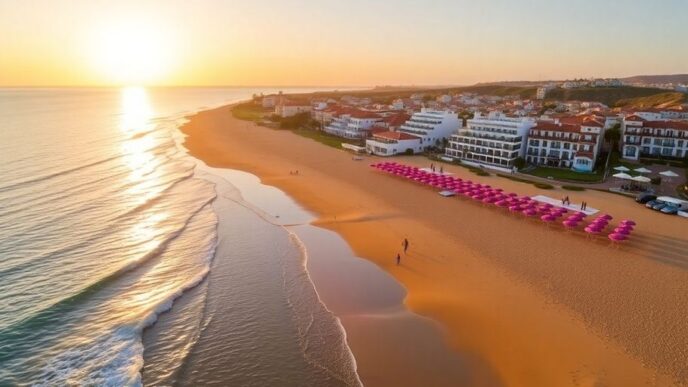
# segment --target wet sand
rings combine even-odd
[[[568,194],[575,203],[584,200],[619,219],[626,216],[639,222],[633,240],[617,250],[604,239],[588,240],[582,233],[566,231],[458,198],[442,198],[433,190],[373,170],[368,165],[373,159],[353,161],[351,155],[288,132],[264,128],[252,123],[233,119],[228,106],[196,114],[181,130],[188,135],[185,145],[193,155],[212,166],[240,169],[256,174],[266,183],[282,189],[319,217],[317,225],[341,234],[357,255],[376,263],[407,288],[406,307],[439,322],[456,353],[470,353],[490,370],[502,384],[511,386],[534,385],[680,385],[688,380],[688,325],[684,322],[688,307],[688,239],[685,220],[649,211],[626,198],[596,191],[574,192],[536,189],[532,186],[493,176],[480,178],[460,167],[445,165],[446,172],[523,194],[542,194],[557,198]],[[366,362],[391,358],[403,348],[382,347],[373,339],[378,332],[372,320],[343,322],[360,369],[364,371]],[[405,236],[412,242],[409,253],[398,267],[393,261]],[[400,157],[396,161],[425,166],[429,162],[423,157]],[[370,377],[363,382],[372,385],[394,385],[390,379]],[[288,172],[299,169],[298,177]],[[470,380],[478,386],[484,380]]]

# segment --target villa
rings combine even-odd
[[[390,131],[373,133],[371,139],[366,140],[366,149],[371,153],[383,156],[388,156],[400,153],[418,153],[434,146],[440,146],[443,140],[449,137],[460,125],[460,121],[455,112],[447,110],[443,111],[434,110],[423,108],[420,112],[416,112],[409,118],[395,131]]]
[[[312,107],[309,103],[305,102],[285,101],[281,101],[276,105],[275,110],[275,114],[283,118],[294,116],[301,113],[311,112]]]
[[[688,157],[688,122],[684,121],[669,120],[663,121],[649,121],[638,115],[633,115],[625,118],[623,123],[622,148],[622,157],[626,159],[637,160],[642,156],[657,157],[666,157],[681,158]]]
[[[330,123],[324,129],[325,132],[339,137],[350,139],[362,139],[368,137],[370,130],[376,123],[381,121],[383,117],[376,113],[361,110],[353,108],[343,109],[334,115]]]
[[[517,158],[524,156],[526,148],[526,141],[529,129],[535,125],[535,119],[527,117],[513,117],[497,111],[493,111],[485,115],[481,113],[476,113],[473,119],[467,120],[467,127],[460,130],[449,139],[449,146],[445,149],[446,156],[460,160],[466,164],[478,166],[482,165],[506,171],[511,171]]]
[[[577,171],[586,172],[591,172],[593,169],[602,147],[604,124],[590,117],[570,117],[568,118],[556,119],[552,121],[546,120],[537,121],[536,125],[529,130],[526,157],[526,161],[531,164],[562,168],[570,168]]]

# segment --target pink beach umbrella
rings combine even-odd
[[[636,224],[637,223],[632,220],[623,220],[622,219],[621,224],[635,226]]]
[[[571,228],[575,228],[578,224],[578,222],[571,220],[566,220],[561,223],[565,226],[565,227],[570,229]]]
[[[530,217],[532,217],[537,215],[537,211],[533,209],[526,209],[522,212],[525,216]]]
[[[550,215],[544,215],[540,217],[541,221],[542,221],[548,224],[555,221],[556,219],[554,216]]]
[[[601,231],[601,229],[589,226],[588,226],[584,228],[584,231],[589,235],[596,235],[600,233]]]
[[[608,239],[609,239],[613,242],[621,242],[627,239],[628,238],[627,235],[616,233],[612,233],[608,235]]]
[[[632,229],[627,228],[623,227],[618,227],[613,230],[613,233],[621,234],[625,235],[629,235],[631,233]]]

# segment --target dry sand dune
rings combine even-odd
[[[472,352],[487,363],[505,386],[617,385],[621,386],[680,385],[688,383],[688,221],[647,210],[626,198],[598,191],[570,192],[557,190],[541,191],[531,185],[496,177],[479,177],[460,167],[445,165],[446,172],[523,194],[543,194],[557,198],[568,194],[574,203],[583,200],[615,217],[615,221],[625,217],[639,222],[631,242],[619,248],[611,247],[604,237],[589,241],[582,232],[568,232],[556,225],[548,227],[537,220],[510,215],[501,210],[459,198],[442,198],[433,190],[374,170],[367,165],[373,160],[353,161],[351,155],[288,132],[264,128],[232,118],[228,106],[194,115],[184,127],[190,152],[210,165],[244,170],[258,175],[267,184],[278,186],[320,217],[317,224],[340,233],[359,256],[369,259],[388,271],[408,289],[407,306],[439,322],[447,331],[447,340],[458,350]],[[400,268],[393,264],[403,238],[408,237],[412,245]],[[425,166],[429,162],[421,157],[399,157],[396,161]],[[380,349],[355,344],[354,351],[370,353],[380,353]],[[299,176],[291,176],[288,171],[298,169]]]

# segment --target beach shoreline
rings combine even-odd
[[[443,199],[433,191],[372,170],[367,165],[372,158],[357,162],[348,154],[285,131],[269,129],[234,119],[228,106],[197,113],[181,129],[187,136],[185,144],[191,155],[212,166],[243,170],[259,176],[263,183],[280,188],[319,218],[314,224],[342,235],[357,255],[369,260],[386,270],[409,291],[405,303],[411,310],[439,322],[446,332],[446,341],[459,352],[470,352],[486,362],[503,385],[680,384],[688,378],[680,364],[685,364],[688,333],[680,324],[686,304],[686,269],[681,254],[688,242],[680,232],[680,219],[665,218],[601,192],[587,191],[575,195],[614,215],[631,217],[639,222],[637,233],[646,235],[647,248],[635,243],[617,249],[559,230],[545,228],[536,222],[520,219],[455,198]],[[494,176],[480,178],[459,167],[444,165],[447,172],[529,195],[542,193],[534,187]],[[411,241],[411,249],[398,268],[393,260],[405,236]],[[420,166],[430,163],[421,157],[402,157],[395,160]],[[352,348],[358,361],[366,349]],[[659,249],[670,252],[663,263]],[[546,194],[554,197],[562,192],[552,191]],[[663,320],[666,326],[652,327]],[[288,174],[299,169],[299,176]]]

